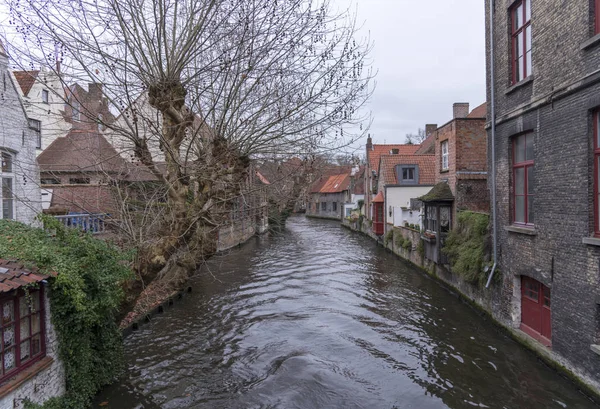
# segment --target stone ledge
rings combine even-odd
[[[27,368],[18,373],[12,378],[5,381],[4,385],[0,386],[0,399],[17,389],[26,382],[34,377],[40,372],[47,368],[52,364],[54,360],[51,357],[47,356],[38,361]]]
[[[600,43],[600,34],[596,34],[596,35],[583,42],[580,46],[580,50],[584,50],[594,46],[595,45],[599,43]]]
[[[505,96],[524,86],[532,82],[534,78],[532,74],[527,77],[519,82],[507,88],[505,92]]]
[[[592,351],[598,355],[600,355],[600,345],[592,344],[591,343],[590,347]]]
[[[585,237],[582,239],[582,243],[585,244],[596,246],[600,246],[600,238],[590,237]]]
[[[504,229],[509,232],[522,234],[531,236],[535,236],[537,235],[537,231],[536,230],[532,228],[522,227],[512,225],[510,226],[505,226]]]

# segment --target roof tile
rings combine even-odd
[[[369,157],[369,161],[370,169],[374,170],[378,168],[380,156],[385,154],[387,155],[391,153],[393,149],[398,149],[398,155],[413,155],[418,149],[421,145],[410,144],[373,144],[373,150],[368,153]]]
[[[396,165],[417,165],[419,170],[419,179],[418,184],[423,185],[433,185],[435,182],[435,155],[382,155],[378,173],[383,179],[385,185],[398,184],[396,169]]]
[[[11,291],[22,287],[28,284],[33,283],[40,282],[50,277],[49,275],[43,274],[38,272],[37,269],[26,269],[23,264],[13,260],[0,259],[0,293],[10,292]]]
[[[349,172],[344,174],[341,174],[329,177],[327,181],[324,185],[319,191],[319,193],[337,193],[342,192],[349,189],[350,185],[350,176]]]
[[[37,71],[14,71],[13,74],[22,91],[24,96],[28,96],[28,94],[33,86],[38,76],[40,71],[36,70]]]

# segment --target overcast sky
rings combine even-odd
[[[350,5],[357,12],[358,22],[363,23],[362,34],[369,35],[374,45],[372,56],[373,68],[377,71],[376,88],[368,108],[372,112],[373,122],[370,130],[374,143],[404,143],[406,133],[415,133],[427,123],[444,124],[452,118],[452,103],[457,102],[469,102],[471,110],[485,101],[485,18],[484,1],[478,0],[331,0],[339,7],[344,9]]]

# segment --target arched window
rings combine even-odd
[[[14,155],[7,151],[0,150],[0,154],[1,164],[0,173],[1,187],[0,196],[2,200],[0,205],[1,215],[2,219],[14,219],[14,195],[13,191],[14,187]]]

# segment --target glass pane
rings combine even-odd
[[[34,291],[36,292],[31,292],[30,294],[32,302],[32,312],[36,312],[40,310],[40,292],[38,291]]]
[[[10,348],[10,349],[6,351],[5,350],[3,362],[4,360],[4,371],[6,372],[14,368],[16,363],[15,360],[15,348]]]
[[[517,195],[521,195],[525,194],[525,169],[523,168],[519,168],[515,169],[515,194]]]
[[[449,232],[450,228],[450,208],[448,207],[441,207],[440,210],[440,228],[441,232]]]
[[[534,178],[534,170],[533,166],[529,166],[528,168],[527,166],[527,193],[531,195],[532,194],[534,194],[535,181]]]
[[[517,51],[516,55],[520,60],[522,56],[523,58],[524,53],[523,44],[524,34],[525,33],[521,32],[517,35]]]
[[[20,320],[20,340],[22,340],[26,338],[29,338],[31,334],[30,330],[30,326],[29,317]]]
[[[531,51],[532,46],[531,27],[532,26],[529,26],[524,29],[525,33],[525,42],[526,40],[525,47],[525,52],[527,52]]]
[[[525,135],[524,135],[517,137],[517,138],[514,144],[515,154],[515,163],[519,163],[524,161],[526,160],[526,156]]]
[[[14,325],[6,326],[3,330],[3,337],[4,349],[5,349],[15,344],[15,340]]]
[[[40,332],[40,313],[36,313],[31,316],[31,333],[34,334]]]
[[[29,309],[27,300],[25,296],[21,296],[18,301],[19,305],[19,311],[20,317],[24,317],[28,315],[29,313]]]
[[[518,66],[518,75],[517,77],[519,82],[525,78],[524,65],[524,57],[519,57],[517,64]]]
[[[20,345],[20,356],[21,362],[25,361],[30,358],[31,354],[30,353],[30,341],[28,340],[23,342]]]
[[[525,160],[534,160],[534,149],[533,145],[534,141],[533,138],[533,134],[529,134],[525,136],[526,142],[526,153]]]
[[[534,217],[534,200],[535,196],[532,195],[527,197],[527,223],[529,223],[533,224],[535,220]]]
[[[1,165],[2,172],[6,172],[11,173],[12,171],[12,156],[6,152],[2,152],[1,157],[2,167]]]
[[[2,211],[3,209],[2,217],[5,219],[13,219],[13,207],[12,178],[2,178]]]
[[[531,1],[529,0],[524,0],[525,17],[524,22],[528,22],[531,18]]]
[[[41,341],[40,334],[36,335],[31,338],[31,346],[32,356],[34,356],[38,354],[41,350]]]
[[[13,307],[14,305],[12,300],[4,303],[3,302],[2,309],[2,325],[7,324],[13,321],[14,317],[14,312]]]
[[[525,200],[524,196],[516,196],[515,199],[515,222],[521,223],[525,223]]]
[[[520,28],[523,24],[522,18],[523,14],[523,6],[521,5],[518,7],[517,7],[514,13],[514,25],[515,23],[514,29],[516,30]]]
[[[526,64],[524,72],[524,76],[526,77],[532,74],[532,66],[531,55],[531,51],[528,51],[525,58],[525,64]]]

